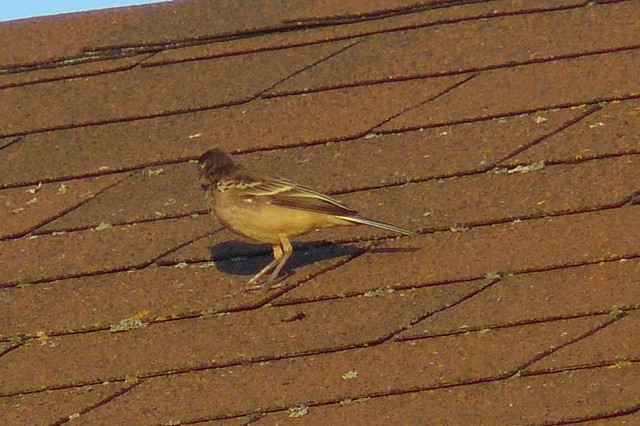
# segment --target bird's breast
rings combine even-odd
[[[351,223],[327,214],[275,205],[262,201],[258,198],[245,198],[232,191],[214,191],[213,195],[208,198],[210,208],[220,222],[226,227],[236,233],[254,240],[274,244],[279,244],[281,234],[288,238],[307,233],[318,228],[342,225],[351,225]]]

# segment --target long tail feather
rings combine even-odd
[[[389,224],[372,220],[351,216],[338,216],[342,219],[359,224],[363,224],[384,229],[387,230],[406,235],[414,236],[419,234],[412,231]]]

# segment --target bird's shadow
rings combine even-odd
[[[268,245],[252,244],[240,241],[228,241],[212,246],[210,250],[211,258],[219,271],[230,274],[247,276],[256,274],[273,259],[272,247]],[[283,269],[283,274],[289,275],[297,268],[303,267],[320,261],[324,261],[345,256],[352,257],[367,251],[371,253],[387,253],[410,252],[418,250],[418,247],[402,247],[398,248],[388,247],[379,248],[373,247],[368,249],[348,244],[341,244],[323,241],[310,242],[295,244],[293,253]]]

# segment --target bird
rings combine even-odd
[[[367,225],[405,235],[414,236],[419,234],[387,223],[360,217],[357,211],[348,207],[340,201],[313,189],[261,170],[248,168],[222,149],[214,148],[203,153],[198,161],[199,183],[204,191],[208,209],[224,227],[239,235],[255,241],[271,244],[273,251],[273,260],[249,280],[249,285],[257,283],[267,274],[272,273],[266,282],[267,288],[276,280],[293,251],[291,239],[317,229],[336,226]],[[263,285],[248,288],[259,288]]]

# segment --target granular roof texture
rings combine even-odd
[[[0,23],[0,362],[0,423],[8,425],[273,425],[579,424],[586,426],[640,423],[640,1],[533,0],[455,1],[413,0],[326,2],[188,0]],[[411,229],[420,236],[398,238],[383,230],[361,227],[326,230],[301,238],[278,288],[244,292],[247,279],[270,261],[271,247],[245,242],[222,228],[209,214],[197,183],[195,159],[212,146],[228,150],[243,160],[336,196],[364,215]]]

